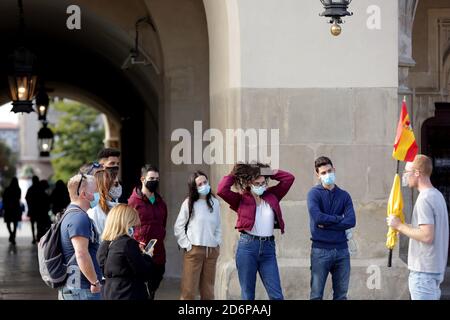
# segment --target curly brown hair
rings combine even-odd
[[[235,181],[235,186],[243,190],[249,190],[249,185],[256,179],[261,176],[264,176],[266,180],[270,176],[266,172],[270,170],[270,165],[257,162],[255,163],[236,163],[231,173],[234,177]]]

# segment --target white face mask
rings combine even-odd
[[[110,189],[109,194],[114,200],[117,200],[122,194],[122,187],[119,183],[118,186],[114,186]]]

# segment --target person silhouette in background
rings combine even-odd
[[[49,215],[50,207],[50,197],[47,192],[49,185],[47,180],[41,180],[39,183],[39,196],[38,209],[36,218],[37,226],[37,235],[36,240],[38,243],[40,239],[47,231],[51,225],[51,220]]]
[[[11,244],[15,245],[16,232],[18,223],[21,219],[22,211],[20,203],[21,195],[21,190],[18,183],[18,180],[15,176],[11,181],[10,185],[6,188],[3,194],[4,220],[7,226],[8,231],[10,235],[9,240]]]
[[[25,197],[27,204],[28,208],[28,212],[27,214],[30,220],[30,224],[32,232],[32,244],[36,244],[36,219],[38,208],[37,208],[39,204],[39,179],[37,176],[33,176],[32,179],[32,184],[29,188],[27,192]]]
[[[55,216],[63,212],[70,202],[70,198],[68,190],[66,185],[62,180],[58,180],[56,183],[54,188],[50,196],[51,211]]]

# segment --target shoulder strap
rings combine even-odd
[[[68,213],[77,211],[77,209],[73,208],[68,208],[68,209],[66,208],[63,212],[62,216],[61,216],[57,222],[57,224],[61,224],[63,220],[68,214]]]

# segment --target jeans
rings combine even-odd
[[[61,300],[101,300],[101,293],[91,293],[90,289],[77,289],[64,287],[58,290],[58,299]]]
[[[411,300],[439,300],[441,295],[440,285],[444,278],[444,274],[440,273],[431,273],[410,271],[409,278],[409,289],[411,297]]]
[[[310,300],[322,300],[326,282],[329,272],[332,276],[333,294],[333,300],[346,300],[350,277],[350,256],[348,248],[342,249],[332,249],[312,248],[311,255],[311,287]]]
[[[282,300],[284,299],[281,287],[278,267],[276,258],[275,245],[275,240],[260,240],[246,234],[241,234],[236,254],[236,264],[241,290],[241,298],[244,300],[255,300],[256,276],[258,272],[268,295],[270,300]]]

